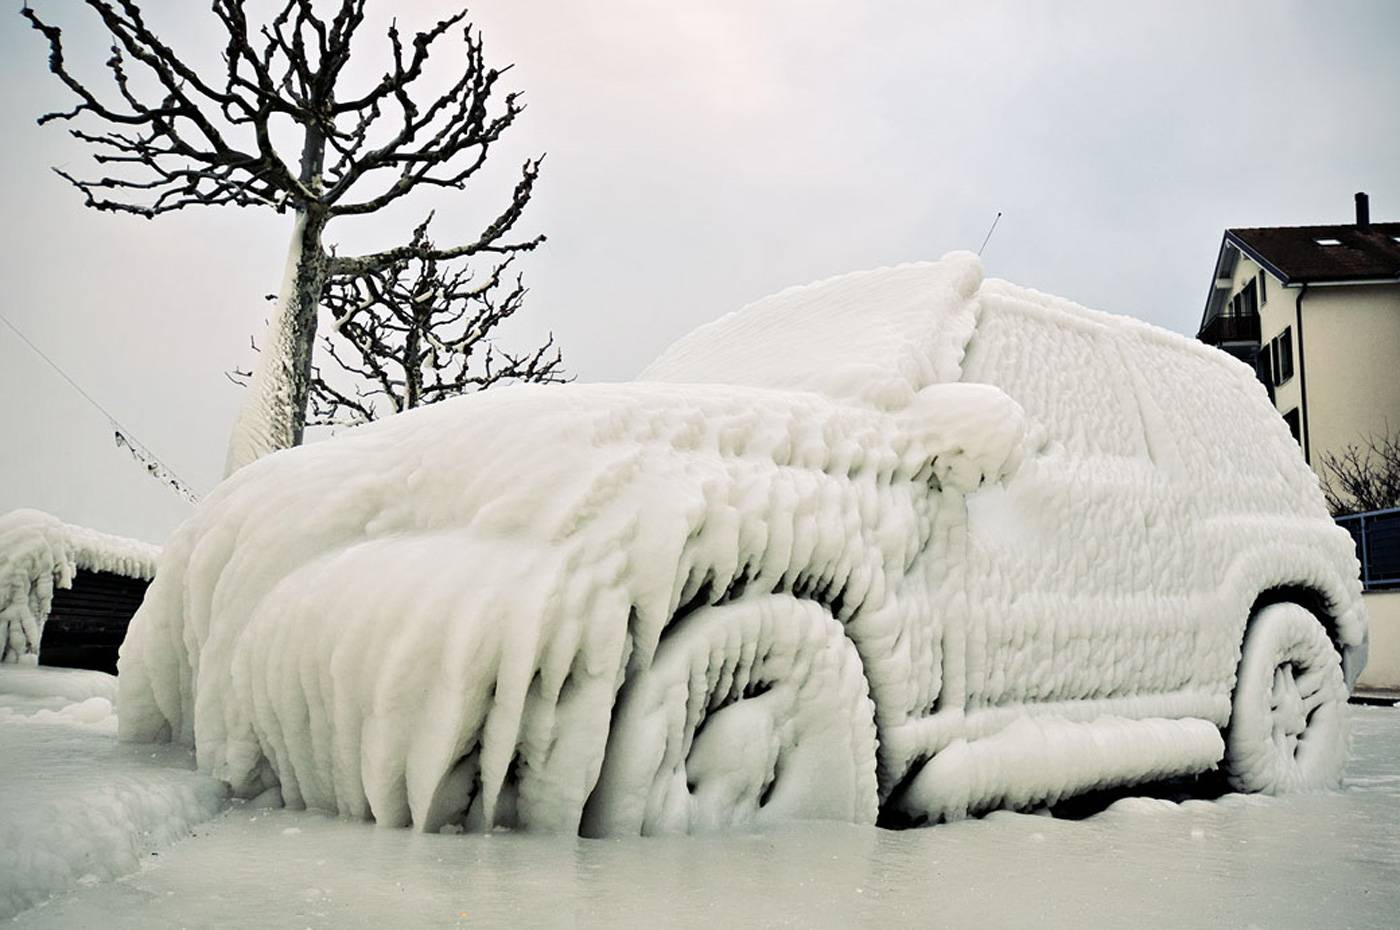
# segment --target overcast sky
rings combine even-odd
[[[494,158],[497,172],[467,192],[427,193],[396,214],[328,233],[349,252],[395,244],[432,207],[439,240],[473,237],[528,155],[549,153],[525,229],[550,238],[525,264],[530,304],[502,342],[524,346],[552,330],[581,381],[628,380],[668,343],[697,324],[780,288],[841,272],[977,248],[998,209],[1005,214],[984,255],[986,273],[1194,334],[1224,227],[1350,221],[1353,191],[1369,190],[1376,220],[1400,220],[1400,5],[1394,2],[1136,3],[827,2],[823,0],[481,0],[472,8],[493,64],[516,63],[507,80],[529,107]],[[45,45],[11,8],[0,22],[2,312],[200,493],[217,484],[239,393],[222,372],[246,363],[282,269],[291,220],[266,210],[207,209],[146,221],[90,212],[48,167],[88,168],[87,152],[58,126],[35,127],[34,117],[70,101],[46,69]],[[159,542],[190,508],[114,445],[108,421],[0,325],[0,511],[35,506],[77,523]],[[207,4],[150,0],[142,5],[170,42],[205,60],[219,48]],[[104,37],[75,0],[32,0],[98,66]],[[455,3],[369,0],[412,28],[446,13]],[[374,40],[357,51],[373,75],[383,44]]]

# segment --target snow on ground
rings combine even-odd
[[[115,677],[100,672],[0,666],[0,920],[42,902],[51,895],[132,872],[172,841],[187,834],[191,826],[218,813],[225,795],[223,784],[193,772],[189,753],[167,747],[123,746],[116,741]]]
[[[94,698],[103,698],[115,705],[117,690],[115,676],[106,673],[74,669],[46,668],[24,665],[0,668],[0,717],[39,710],[57,711],[68,705]]]
[[[1002,927],[1269,928],[1394,928],[1400,897],[1400,708],[1353,708],[1355,741],[1343,791],[1272,798],[1232,795],[1215,802],[1127,799],[1081,822],[1001,812],[976,820],[899,832],[834,823],[786,824],[761,833],[595,840],[516,833],[427,835],[307,812],[257,810],[239,803],[121,880],[88,886],[18,916],[17,928],[332,927],[517,927],[640,928],[669,927]]]

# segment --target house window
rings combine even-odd
[[[1265,386],[1270,402],[1273,403],[1275,399],[1275,393],[1270,354],[1267,348],[1261,348],[1255,358],[1256,375],[1261,383]]]
[[[1255,280],[1251,279],[1241,290],[1234,295],[1230,302],[1228,311],[1226,315],[1236,317],[1257,316],[1259,304]]]
[[[1279,372],[1281,379],[1280,383],[1287,382],[1293,375],[1293,351],[1291,333],[1291,327],[1286,327],[1278,338],[1280,363]]]
[[[1287,424],[1295,441],[1301,444],[1301,433],[1299,409],[1296,407],[1283,414],[1283,418]]]
[[[1241,291],[1242,306],[1243,314],[1247,316],[1252,316],[1257,315],[1259,303],[1257,293],[1256,282],[1252,278],[1247,285]]]
[[[1264,304],[1267,300],[1267,290],[1266,283],[1267,277],[1265,273],[1261,271],[1258,275],[1259,301],[1260,305]]]

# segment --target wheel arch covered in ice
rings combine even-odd
[[[1365,665],[1369,646],[1369,633],[1360,622],[1354,610],[1354,594],[1334,578],[1315,577],[1311,579],[1274,584],[1261,590],[1250,606],[1248,617],[1253,619],[1266,607],[1282,603],[1295,604],[1302,607],[1317,618],[1341,661],[1347,686],[1351,688]],[[1354,631],[1359,624],[1363,627],[1359,637]]]

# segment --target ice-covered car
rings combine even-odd
[[[221,485],[167,543],[157,577],[122,649],[120,723],[123,738],[194,743],[199,765],[247,796],[277,788],[284,801],[419,828],[508,826],[596,835],[696,830],[796,818],[933,822],[996,808],[1033,809],[1084,792],[1220,770],[1237,790],[1273,792],[1335,784],[1341,772],[1347,690],[1364,660],[1366,632],[1352,542],[1328,517],[1316,481],[1252,373],[1224,353],[1133,320],[1100,313],[983,276],[973,255],[850,275],[779,293],[685,336],[631,384],[509,387],[436,405],[256,462]]]

